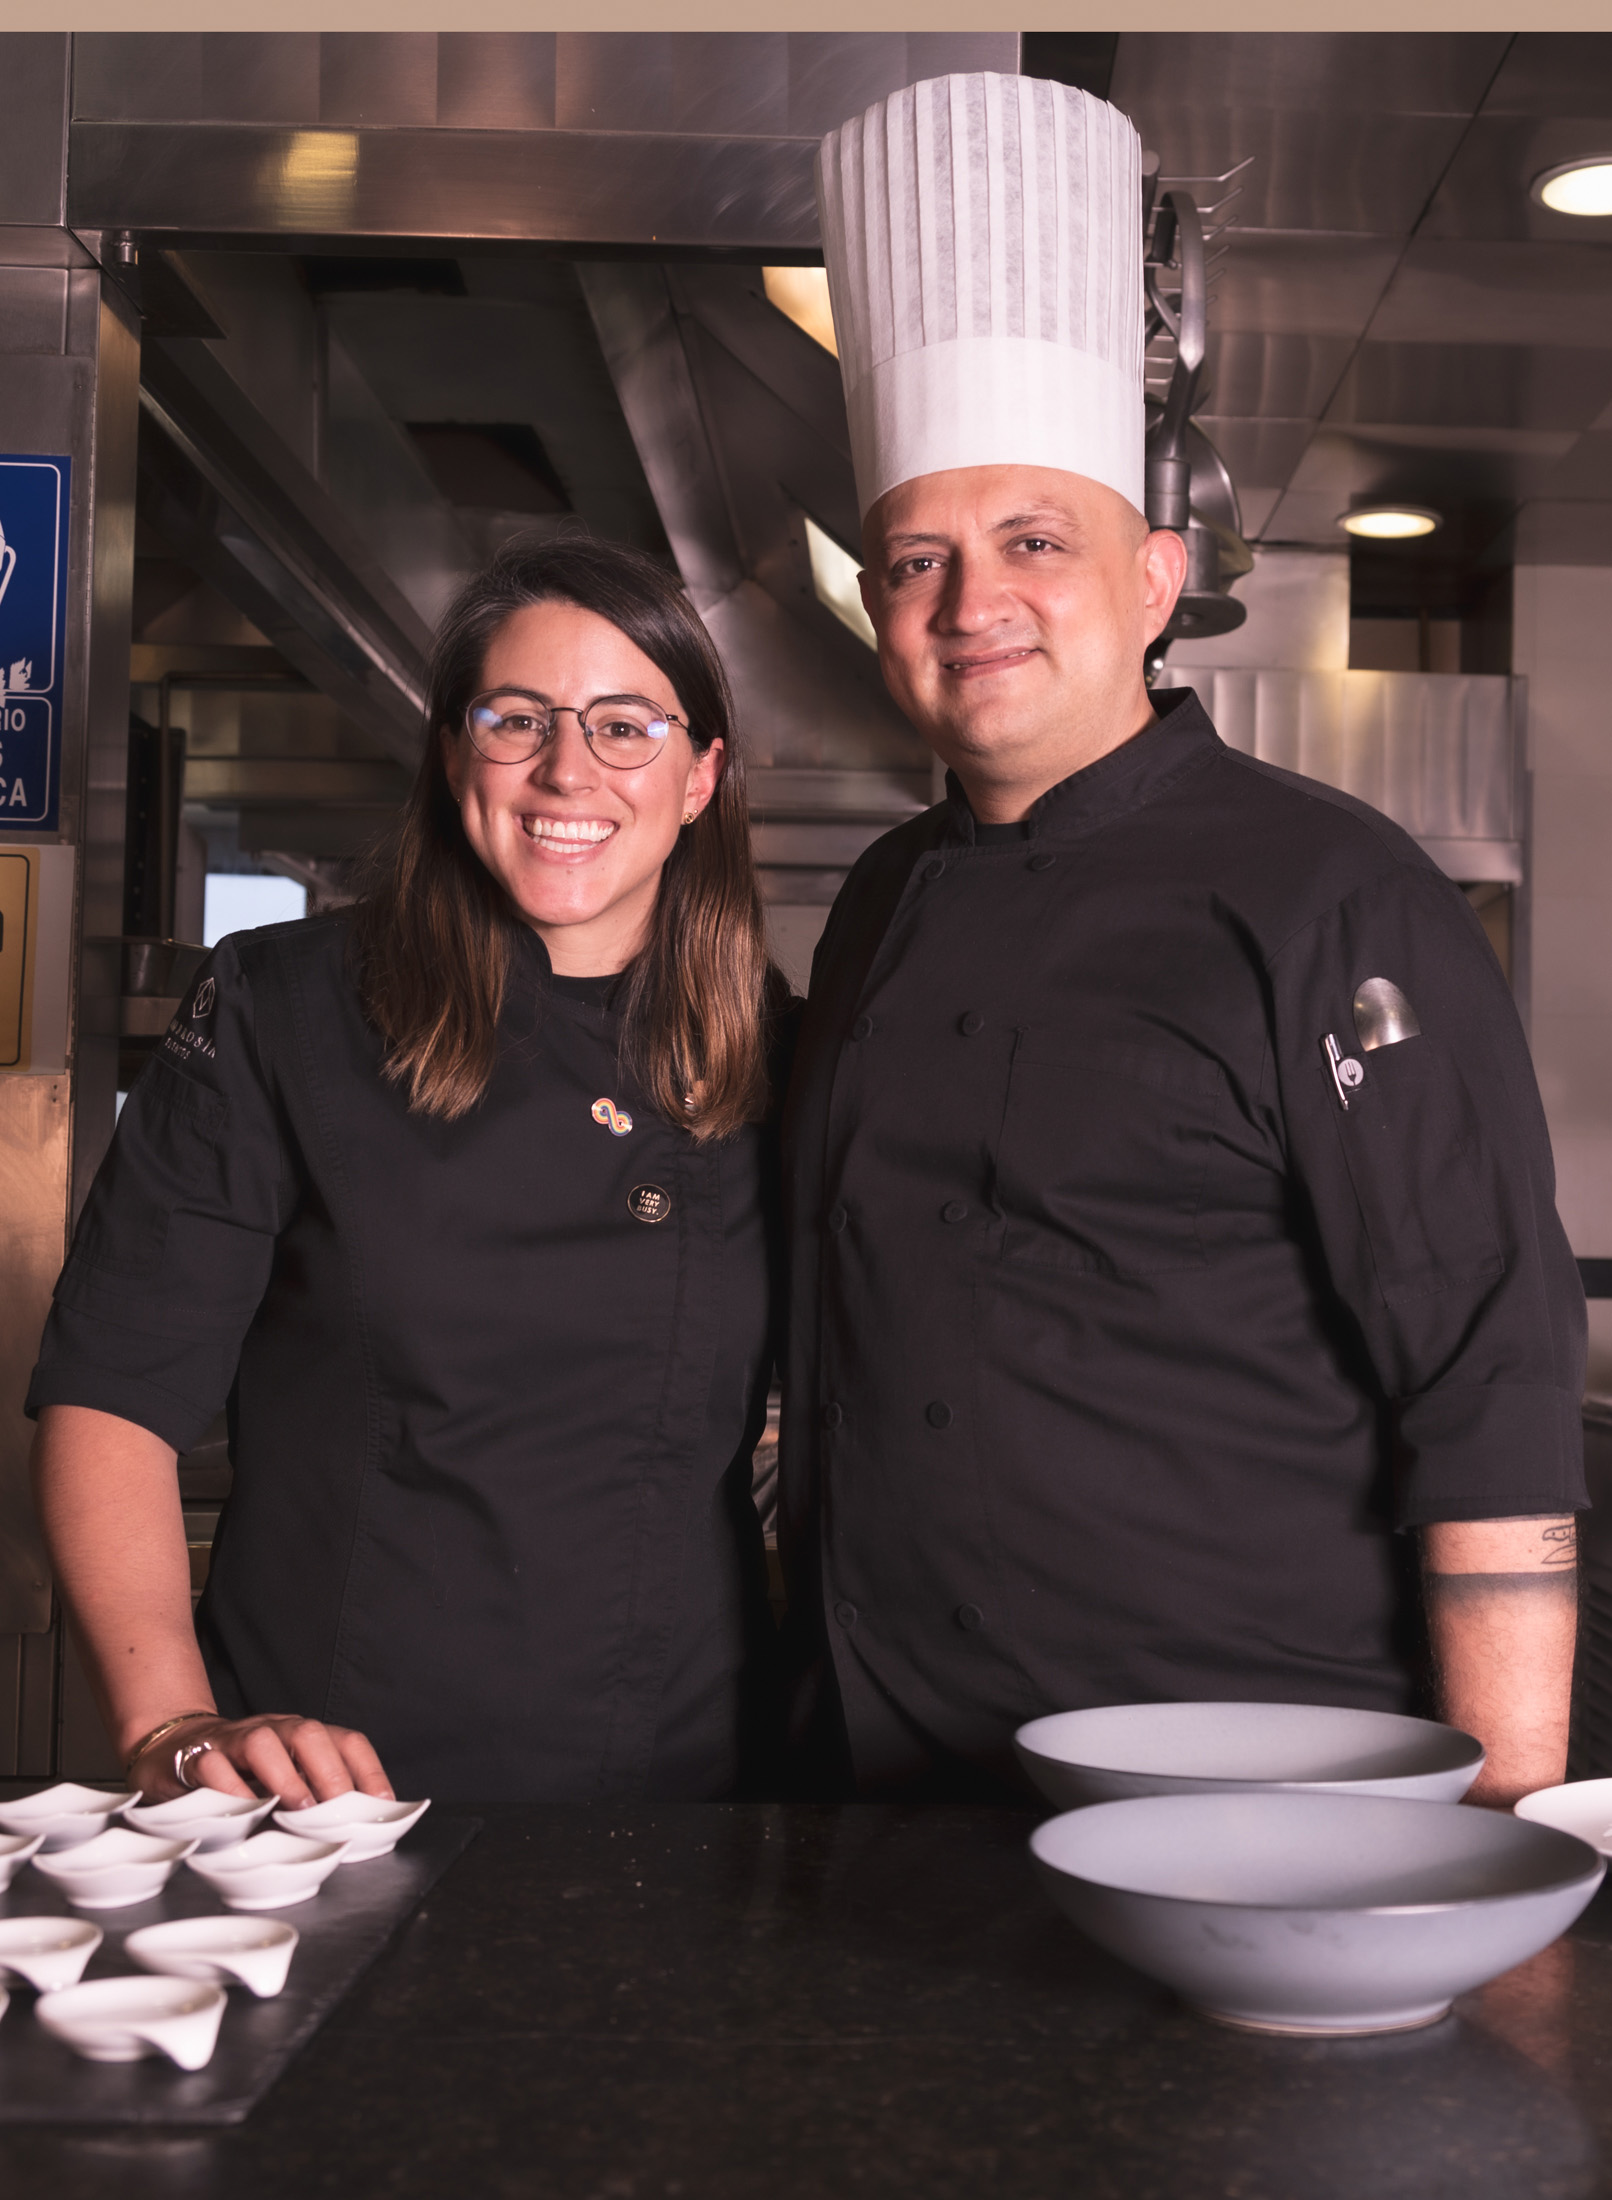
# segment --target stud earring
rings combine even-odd
[[[682,819],[682,825],[687,826],[695,822],[699,813],[696,811],[685,813]]]

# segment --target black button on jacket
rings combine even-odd
[[[235,1476],[198,1622],[209,1671],[226,1711],[294,1709],[368,1731],[402,1793],[577,1799],[635,1794],[704,1798],[731,1789],[743,1769],[756,1649],[772,1635],[749,1471],[770,1372],[767,1133],[704,1147],[659,1117],[618,1068],[616,1017],[550,981],[540,942],[522,937],[492,1083],[479,1107],[454,1124],[413,1115],[388,1081],[349,971],[347,923],[334,916],[225,941],[128,1103],[70,1253],[35,1375],[31,1404],[76,1403],[121,1415],[186,1449],[229,1397]]]
[[[957,1762],[999,1769],[1018,1722],[1054,1710],[1125,1700],[1254,1697],[1402,1708],[1411,1698],[1414,1582],[1392,1526],[1580,1507],[1583,1294],[1553,1206],[1552,1160],[1525,1042],[1500,970],[1465,899],[1399,830],[1358,802],[1225,749],[1190,691],[1159,699],[1161,721],[1042,799],[1024,836],[977,831],[961,794],[876,843],[848,879],[821,942],[785,1123],[785,1183],[793,1238],[781,1528],[794,1605],[833,1611],[815,1655],[832,1661],[858,1777],[871,1786]],[[1351,1018],[1355,989],[1376,975],[1402,988],[1422,1035],[1362,1055]],[[1365,1072],[1344,1111],[1322,1048],[1329,1032]]]

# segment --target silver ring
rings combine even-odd
[[[174,1758],[174,1774],[180,1786],[187,1790],[194,1790],[198,1784],[190,1775],[190,1769],[195,1760],[213,1749],[213,1744],[207,1740],[198,1740],[181,1746],[176,1750]]]

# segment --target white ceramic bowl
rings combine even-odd
[[[1568,1783],[1536,1791],[1515,1804],[1516,1816],[1569,1834],[1593,1846],[1604,1857],[1612,1857],[1612,1778]]]
[[[41,1849],[44,1839],[43,1833],[37,1832],[30,1836],[8,1834],[0,1836],[0,1891],[7,1889],[18,1870]]]
[[[1481,1743],[1453,1729],[1405,1715],[1338,1707],[1272,1703],[1165,1703],[1106,1706],[1044,1717],[1019,1728],[1014,1744],[1022,1766],[1047,1798],[1064,1809],[1146,1795],[1301,1788],[1453,1802],[1466,1793],[1485,1761]]]
[[[298,1837],[337,1840],[346,1843],[345,1864],[368,1860],[387,1854],[430,1807],[430,1801],[404,1802],[373,1797],[355,1791],[299,1810],[276,1810],[275,1823]]]
[[[178,1865],[191,1854],[193,1842],[154,1839],[120,1826],[101,1832],[92,1840],[55,1855],[39,1854],[34,1867],[55,1881],[75,1906],[100,1909],[128,1906],[156,1895]]]
[[[25,1796],[0,1800],[0,1830],[27,1837],[41,1833],[46,1851],[53,1852],[85,1843],[97,1836],[130,1798],[126,1793],[112,1793],[67,1781]]]
[[[211,1915],[169,1921],[130,1932],[124,1943],[126,1955],[149,1971],[222,1985],[242,1984],[261,1999],[281,1993],[299,1937],[293,1925],[265,1917]]]
[[[1532,1956],[1559,1936],[1592,1899],[1607,1866],[1591,1849],[1559,1832],[1487,1810],[1393,1798],[1265,1791],[1143,1798],[1082,1808],[1049,1821],[1032,1836],[1031,1849],[1053,1900],[1088,1936],[1220,2021],[1262,2031],[1335,2036],[1413,2028],[1443,2016],[1452,1999]]]
[[[0,1973],[23,1979],[40,1992],[51,1992],[76,1984],[104,1937],[101,1928],[86,1920],[39,1914],[0,1920]]]
[[[283,1832],[268,1832],[225,1850],[190,1856],[190,1868],[209,1883],[232,1910],[257,1911],[290,1906],[312,1898],[346,1854],[344,1843],[304,1840]]]
[[[209,1788],[200,1790],[156,1805],[145,1805],[137,1796],[121,1806],[122,1821],[135,1831],[157,1837],[194,1840],[198,1852],[207,1852],[240,1843],[258,1828],[275,1807],[278,1798],[257,1799],[225,1795]]]
[[[41,1996],[35,2008],[38,2021],[82,2056],[100,2062],[130,2062],[160,2051],[185,2070],[202,2069],[212,2056],[227,1998],[221,1987],[176,1979],[129,1975],[83,1983]]]

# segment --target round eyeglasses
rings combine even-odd
[[[492,763],[514,765],[533,760],[553,738],[558,717],[567,710],[577,717],[589,749],[599,761],[614,770],[635,770],[653,761],[665,745],[671,726],[687,723],[642,696],[624,695],[601,696],[582,707],[552,705],[528,691],[504,689],[475,697],[466,708],[464,730],[477,752]]]

